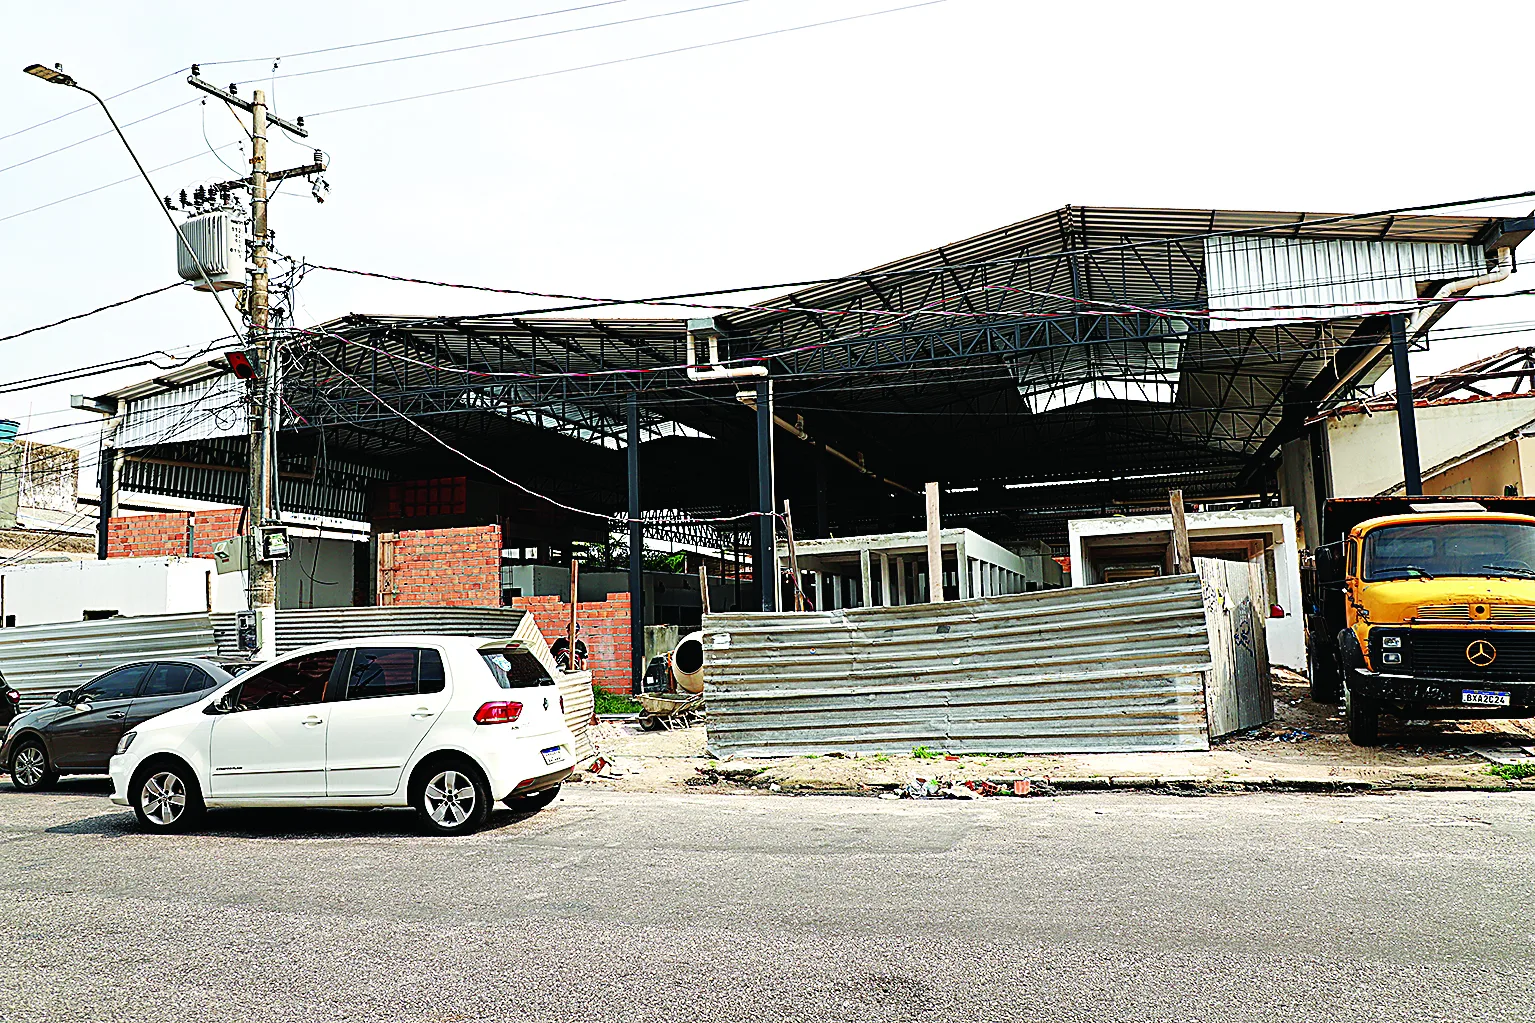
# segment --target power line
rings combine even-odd
[[[11,340],[78,320],[129,304],[183,286],[181,281],[144,292],[125,299],[103,305],[88,311],[68,316],[52,322],[0,337],[0,342]]]
[[[280,80],[356,69],[456,53],[583,32],[598,29],[642,22],[736,5],[752,0],[723,0],[708,5],[651,14],[596,24],[577,26],[541,33],[420,53],[402,55],[370,61],[301,71],[249,80],[243,84],[272,80]]]
[[[604,0],[595,3],[449,28],[433,30],[374,40],[333,46],[313,50],[277,55],[282,59],[289,59],[404,41],[488,27],[515,22],[581,11],[624,3],[629,0]],[[259,62],[274,59],[270,57],[259,57],[223,61],[199,62],[199,67],[206,67]]]
[[[138,180],[138,175],[133,175],[27,209],[0,217],[0,223],[14,219],[107,189],[134,180]],[[189,156],[150,169],[150,172],[155,172],[175,166],[209,155],[207,151],[200,151]],[[215,152],[230,148],[238,144],[234,142],[215,148]]]
[[[716,46],[763,38],[830,25],[854,21],[944,3],[949,0],[923,0],[923,2],[838,18],[777,29],[702,43],[522,76],[394,98],[327,110],[308,115],[309,119],[337,114],[459,93],[616,65],[647,59],[710,48]]]
[[[66,112],[0,136],[0,141],[14,137],[85,111],[95,109],[93,106],[87,105]],[[183,73],[190,69],[183,67],[122,91],[105,97],[109,100],[113,100]]]
[[[37,155],[0,168],[0,174],[35,162],[52,155],[66,151],[94,140],[114,134],[114,130],[108,130],[76,141]],[[123,127],[133,126],[182,108],[196,102],[195,99],[182,102],[124,124]]]

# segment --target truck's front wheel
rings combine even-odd
[[[1372,746],[1378,743],[1380,706],[1378,696],[1356,682],[1345,687],[1345,714],[1347,730],[1350,740],[1357,746]]]

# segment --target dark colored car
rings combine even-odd
[[[75,690],[60,692],[52,704],[15,716],[0,747],[0,760],[16,788],[28,792],[51,785],[61,773],[105,773],[121,735],[144,721],[193,702],[210,689],[235,677],[216,662],[191,658],[166,658],[132,663],[112,669]]]
[[[0,729],[7,725],[17,715],[21,698],[21,694],[6,682],[4,676],[0,673]]]

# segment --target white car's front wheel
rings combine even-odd
[[[457,761],[442,761],[427,768],[417,786],[413,803],[423,828],[430,833],[445,835],[462,834],[478,829],[486,821],[492,801],[488,785],[477,770]]]
[[[163,761],[147,766],[138,773],[130,787],[130,799],[139,822],[150,831],[177,832],[191,827],[203,812],[204,806],[195,776],[184,764]]]

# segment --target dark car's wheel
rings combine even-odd
[[[29,792],[49,787],[57,781],[58,775],[48,760],[46,750],[38,739],[24,739],[18,743],[12,755],[9,770],[13,785],[19,790]]]
[[[168,833],[187,830],[194,825],[204,812],[204,806],[195,774],[184,764],[173,761],[158,761],[141,768],[129,787],[129,797],[140,824],[148,830]]]
[[[503,800],[504,805],[517,813],[533,813],[551,804],[559,794],[561,786],[557,784],[552,787],[527,796],[510,796]]]
[[[1345,687],[1345,715],[1347,731],[1351,741],[1357,746],[1372,746],[1378,743],[1380,706],[1378,697],[1357,683]]]
[[[477,769],[466,761],[455,758],[436,761],[418,773],[411,800],[423,830],[431,834],[452,835],[469,833],[481,827],[487,818],[493,801],[488,784]]]

